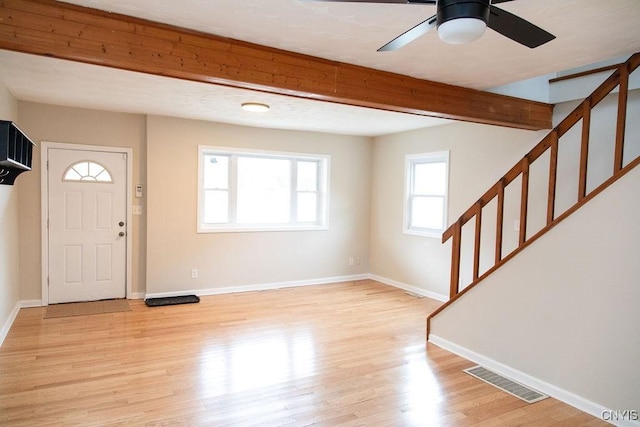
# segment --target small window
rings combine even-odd
[[[301,230],[326,229],[327,221],[329,156],[258,151],[249,151],[199,146],[198,232]]]
[[[449,152],[444,152],[432,153],[406,156],[405,169],[405,178],[406,182],[404,216],[404,233],[413,234],[431,237],[440,237],[446,226],[447,217],[448,174]]]
[[[83,161],[74,164],[68,168],[64,174],[63,181],[72,182],[85,182],[112,183],[113,181],[109,172],[101,165],[97,163],[89,161]]]

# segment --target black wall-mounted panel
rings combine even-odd
[[[31,170],[33,150],[34,143],[11,121],[0,120],[0,184],[13,185],[17,176],[23,172]]]

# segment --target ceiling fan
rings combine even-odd
[[[313,0],[317,1],[348,2],[406,4],[423,4],[436,5],[438,13],[415,26],[381,47],[377,51],[392,51],[402,47],[433,29],[437,27],[438,35],[443,41],[453,44],[467,43],[479,39],[488,27],[508,38],[530,48],[535,48],[555,39],[555,36],[535,25],[509,12],[493,5],[514,0]]]

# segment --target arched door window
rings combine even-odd
[[[81,161],[70,166],[64,173],[63,181],[76,182],[112,183],[113,181],[111,175],[103,165],[90,161]]]

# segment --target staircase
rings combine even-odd
[[[640,66],[640,53],[636,53],[624,63],[616,66],[610,77],[606,80],[500,179],[443,234],[443,244],[452,238],[452,249],[450,291],[450,300],[435,311],[427,319],[427,340],[430,333],[431,320],[507,262],[515,257],[523,250],[627,173],[640,164],[640,155],[625,153],[625,131],[627,127],[627,111],[629,92],[629,75]],[[595,108],[618,88],[618,100],[614,142],[610,155],[613,160],[610,174],[595,185],[589,180],[590,157],[592,121]],[[578,131],[579,146],[577,164],[577,198],[560,213],[558,199],[559,190],[568,186],[564,181],[570,179],[559,171],[559,157],[565,141],[570,141],[568,135]],[[513,195],[515,186],[519,193],[519,228],[516,248],[505,254],[505,201],[508,194]],[[546,202],[544,206],[535,205],[531,202],[541,203],[539,198],[531,197],[532,169],[537,170],[548,161],[548,169]],[[471,281],[462,289],[461,281],[462,247],[471,248]],[[488,223],[495,224],[495,242],[490,258],[483,250],[482,241],[488,234],[482,230]],[[532,212],[540,212],[541,208],[546,213],[544,223],[537,229],[532,231],[527,228],[532,222]],[[466,224],[472,225],[473,233],[463,233]],[[492,261],[487,265],[487,258]]]

